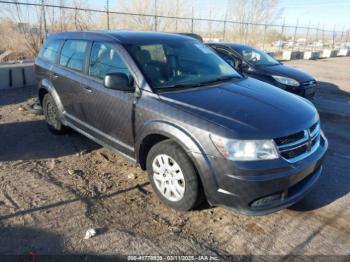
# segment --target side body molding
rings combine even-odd
[[[160,120],[154,120],[146,122],[140,129],[143,131],[140,134],[136,133],[135,142],[135,152],[137,161],[139,162],[139,155],[140,149],[142,142],[147,136],[152,135],[162,135],[168,137],[179,144],[186,152],[193,162],[197,170],[205,190],[206,197],[209,202],[215,202],[214,197],[219,187],[215,177],[215,174],[211,165],[208,157],[200,143],[184,129],[171,122]]]

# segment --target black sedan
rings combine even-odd
[[[207,45],[214,49],[223,59],[238,71],[247,76],[255,78],[273,85],[285,90],[307,98],[312,98],[314,95],[316,90],[317,84],[316,80],[309,74],[283,64],[264,52],[246,45],[231,43],[208,43]]]

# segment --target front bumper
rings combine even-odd
[[[295,163],[289,163],[283,159],[267,161],[241,162],[235,162],[220,158],[211,157],[211,163],[213,168],[216,172],[216,180],[218,187],[215,193],[212,193],[208,200],[212,205],[223,206],[234,209],[240,213],[251,215],[262,215],[274,212],[292,205],[300,200],[309,192],[320,176],[322,171],[322,162],[328,147],[328,143],[325,137],[322,136],[319,147],[314,153],[303,159]]]
[[[308,99],[312,99],[315,95],[317,90],[317,85],[315,82],[315,84],[308,86],[299,86],[297,87],[285,86],[285,90],[289,92],[293,93],[306,98]]]

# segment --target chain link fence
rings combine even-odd
[[[262,24],[216,19],[207,19],[195,17],[180,17],[159,15],[156,11],[152,14],[145,14],[110,10],[108,0],[104,9],[83,8],[78,6],[73,6],[49,4],[45,1],[0,1],[0,6],[2,21],[11,17],[13,29],[20,38],[21,34],[27,42],[30,36],[28,47],[34,50],[22,56],[32,57],[37,53],[46,35],[53,32],[83,30],[139,30],[173,32],[189,32],[201,35],[205,41],[223,42],[237,42],[251,45],[269,52],[277,52],[285,50],[298,51],[316,51],[327,48],[331,49],[350,48],[349,29],[341,31],[332,30],[316,27],[281,24]],[[6,49],[1,44],[0,49]]]

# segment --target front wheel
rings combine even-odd
[[[191,210],[197,206],[201,197],[200,183],[195,169],[191,160],[180,146],[174,142],[169,140],[161,142],[152,147],[147,157],[147,168],[152,187],[163,203],[175,209],[183,211]]]

